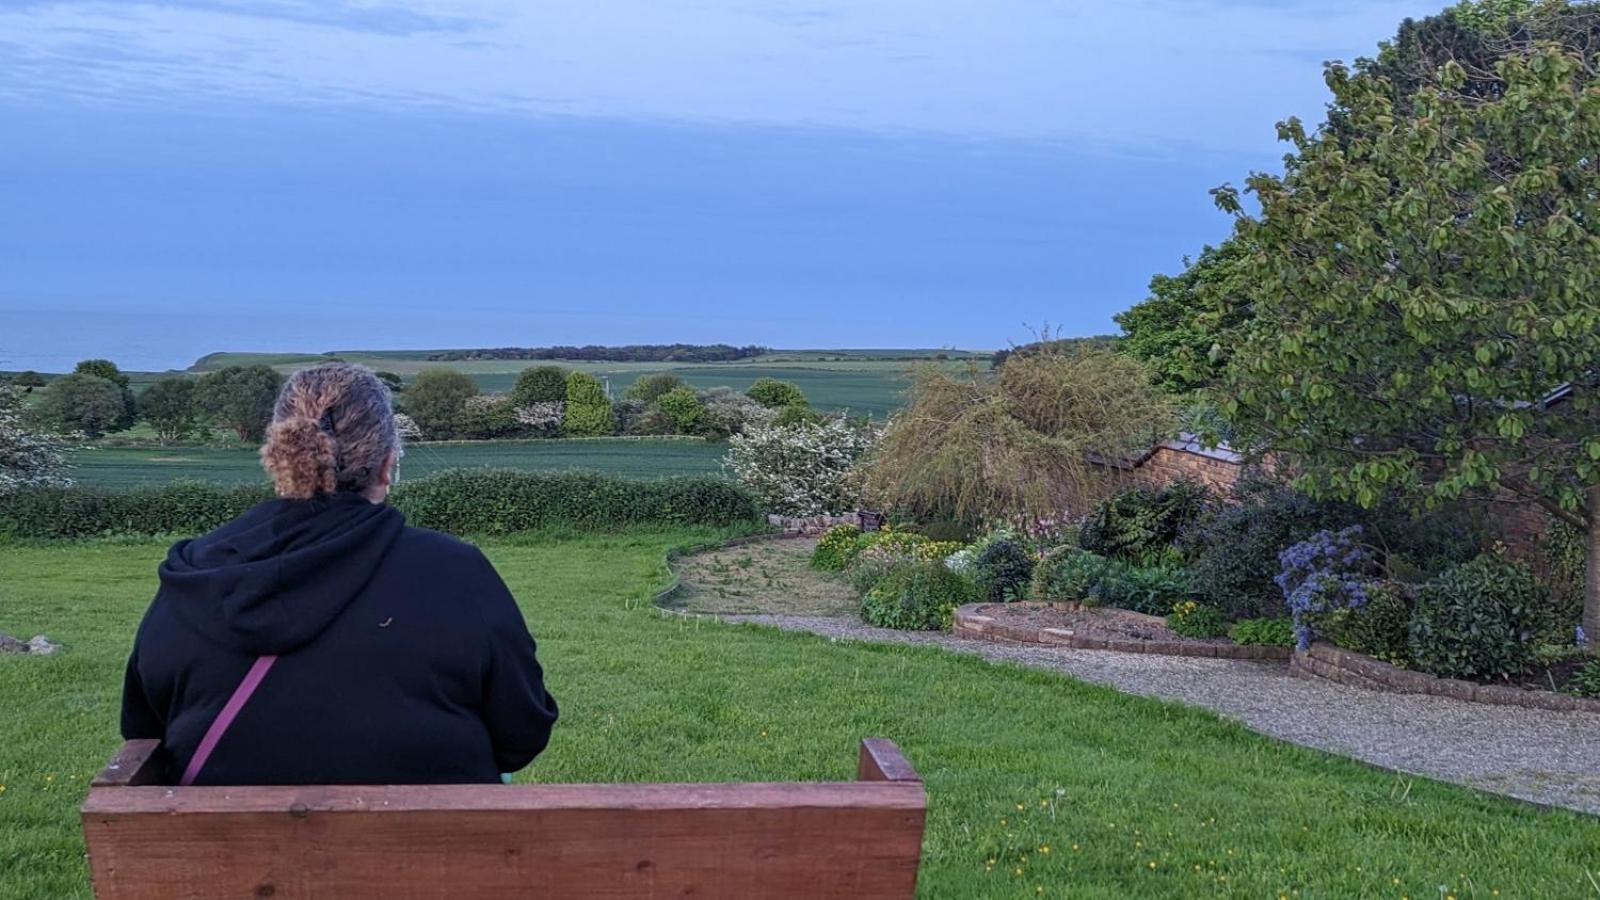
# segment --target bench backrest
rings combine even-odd
[[[925,794],[918,776],[891,741],[863,740],[856,782],[723,784],[169,787],[153,783],[157,741],[129,741],[92,785],[81,812],[96,897],[102,900],[258,897],[415,898],[593,897],[911,897],[914,893],[924,824]]]

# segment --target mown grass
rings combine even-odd
[[[897,740],[927,781],[931,804],[921,883],[923,895],[942,897],[1580,897],[1600,894],[1600,819],[1547,811],[1448,785],[1379,771],[1347,760],[1269,740],[1201,711],[1129,696],[1053,675],[915,647],[863,645],[665,616],[648,607],[648,597],[667,581],[663,550],[714,537],[710,532],[677,530],[611,535],[536,536],[485,545],[526,609],[565,715],[551,750],[520,777],[541,782],[852,778],[855,742],[866,735]],[[163,546],[147,541],[0,547],[0,631],[49,634],[67,646],[56,658],[0,658],[0,785],[0,897],[88,896],[75,810],[88,779],[116,745],[115,720],[122,659],[150,592]]]
[[[409,480],[450,468],[496,467],[535,471],[585,470],[641,478],[718,473],[728,446],[723,443],[692,440],[637,439],[598,439],[590,440],[544,440],[419,443],[408,445],[401,475]],[[179,479],[194,479],[229,484],[267,482],[256,448],[143,447],[139,448],[92,448],[74,451],[68,456],[74,478],[84,484],[120,488],[163,483]]]

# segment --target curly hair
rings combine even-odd
[[[401,453],[401,442],[396,426],[389,388],[369,369],[352,363],[328,363],[297,371],[288,378],[279,394],[260,458],[280,497],[302,499],[337,492],[365,492],[380,480],[385,459]]]

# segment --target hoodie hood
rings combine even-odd
[[[358,494],[342,493],[305,500],[274,500],[259,505],[208,535],[176,543],[159,569],[162,592],[180,618],[216,642],[255,655],[288,653],[312,641],[328,627],[368,582],[404,527],[404,515],[389,505],[372,503]]]

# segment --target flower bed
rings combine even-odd
[[[1170,631],[1163,618],[1114,608],[1086,608],[1075,602],[1021,602],[1005,604],[969,604],[955,611],[953,630],[957,636],[988,640],[1033,643],[1079,649],[1230,659],[1288,659],[1291,651],[1287,647],[1240,645],[1222,638],[1203,639],[1187,638]]]
[[[1290,659],[1290,673],[1300,677],[1320,678],[1352,686],[1395,693],[1428,694],[1476,702],[1551,710],[1600,713],[1600,699],[1587,699],[1545,690],[1530,689],[1509,684],[1481,684],[1457,679],[1443,678],[1394,666],[1371,657],[1318,641],[1304,651],[1296,651]]]

